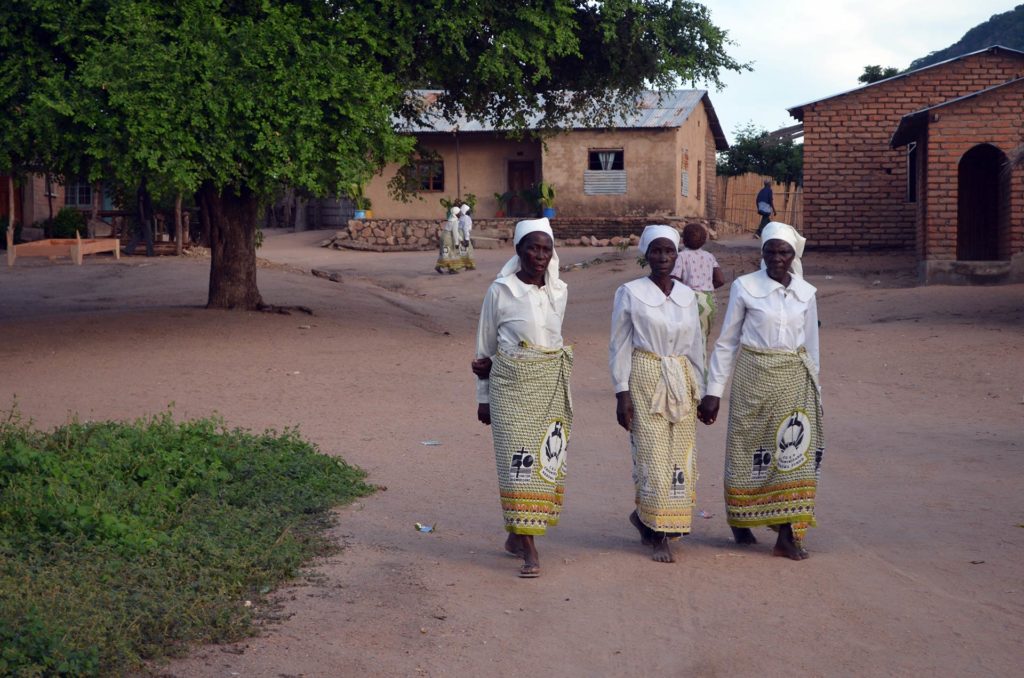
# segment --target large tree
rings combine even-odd
[[[531,111],[543,112],[542,127],[554,128],[569,115],[603,116],[630,106],[644,87],[668,88],[682,81],[719,83],[720,71],[745,67],[728,56],[726,33],[713,25],[704,5],[678,0],[259,0],[5,0],[0,9],[0,170],[20,172],[38,169],[135,184],[143,177],[154,194],[196,194],[211,227],[210,307],[254,309],[263,305],[255,280],[255,229],[259,207],[286,186],[321,195],[364,182],[387,163],[408,157],[414,140],[395,121],[421,114],[411,90],[425,86],[443,90],[436,110],[449,117],[465,112],[505,128],[522,130]]]

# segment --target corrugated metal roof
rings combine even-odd
[[[651,91],[645,92],[637,110],[627,115],[616,115],[611,127],[631,129],[656,128],[674,128],[682,126],[707,92],[706,90],[675,90],[662,93]],[[489,132],[501,131],[488,122],[460,116],[456,121],[449,121],[428,112],[423,124],[400,124],[403,130],[415,133],[438,132]],[[579,118],[569,120],[565,127],[575,129],[588,129],[608,127]],[[429,106],[437,97],[440,92],[431,90],[417,92]],[[535,128],[541,119],[538,113],[530,117],[526,126],[531,129]]]

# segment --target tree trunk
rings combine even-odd
[[[307,200],[297,196],[295,208],[294,231],[299,232],[308,230],[307,217]]]
[[[258,201],[251,191],[243,187],[237,194],[232,188],[225,188],[219,194],[212,184],[204,184],[199,192],[205,211],[209,216],[211,259],[210,279],[207,308],[247,310],[257,310],[264,306],[256,283],[256,272],[255,239],[258,214]]]
[[[195,197],[199,208],[200,226],[200,236],[198,244],[203,247],[210,247],[210,216],[208,204],[202,197],[201,191]]]
[[[180,193],[176,197],[174,210],[175,232],[175,254],[181,256],[183,248],[183,233],[182,210],[182,197]]]

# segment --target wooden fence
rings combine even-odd
[[[763,181],[769,177],[753,174],[744,174],[735,177],[720,176],[716,177],[715,212],[716,218],[738,226],[744,231],[754,232],[761,220],[756,210],[755,196],[763,186]],[[803,220],[802,187],[797,184],[772,183],[774,203],[777,213],[773,218],[801,229]]]

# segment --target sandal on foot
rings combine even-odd
[[[528,565],[524,564],[521,568],[518,576],[521,578],[536,578],[540,576],[540,565]]]

